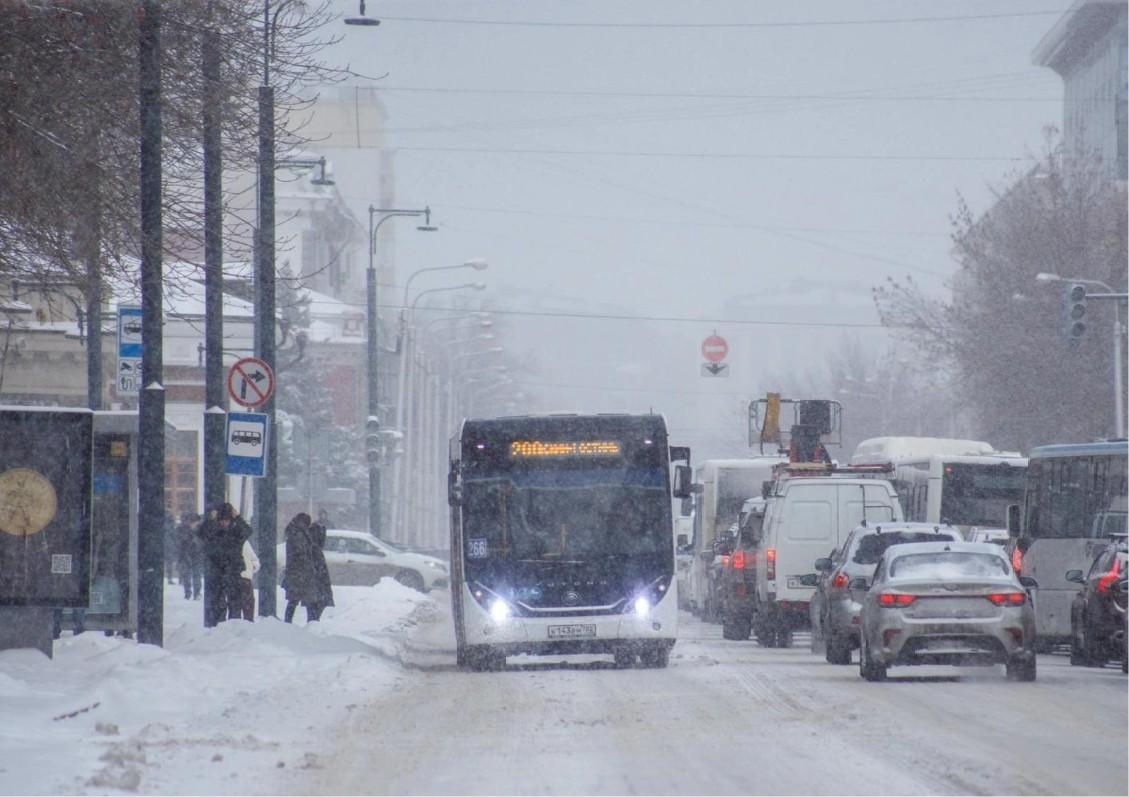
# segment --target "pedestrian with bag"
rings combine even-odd
[[[243,543],[251,537],[252,531],[249,525],[235,510],[230,503],[222,503],[210,512],[208,519],[201,524],[198,535],[202,545],[205,566],[204,577],[204,627],[212,627],[225,620],[240,618],[243,613],[242,572],[245,567],[243,556]]]
[[[288,524],[285,531],[286,543],[286,561],[282,586],[286,594],[287,604],[284,616],[285,622],[291,623],[298,605],[306,606],[307,623],[319,620],[322,612],[326,607],[334,605],[332,590],[328,569],[322,547],[325,540],[325,528],[312,523],[309,515],[301,511]]]
[[[254,621],[255,609],[254,576],[260,571],[260,562],[249,539],[243,542],[242,553],[244,568],[240,574],[240,592],[242,616],[244,620]]]

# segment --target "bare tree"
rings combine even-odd
[[[954,401],[974,414],[978,435],[1002,447],[1026,449],[1040,443],[1095,439],[1111,432],[1112,403],[1109,397],[1112,380],[1111,342],[1103,324],[1093,324],[1084,340],[1068,342],[1062,334],[1061,290],[1035,282],[1039,272],[1101,280],[1124,292],[1126,281],[1126,195],[1124,187],[1106,182],[1094,161],[1067,160],[1059,148],[1052,148],[1030,171],[1017,177],[1006,190],[998,192],[992,210],[977,218],[962,199],[952,220],[955,254],[962,267],[954,279],[951,302],[928,297],[908,276],[904,282],[892,279],[873,292],[883,323],[906,331],[922,358],[954,373]],[[1113,310],[1094,306],[1095,316]]]

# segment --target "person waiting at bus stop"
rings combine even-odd
[[[286,545],[286,559],[282,586],[285,592],[287,601],[284,617],[285,622],[292,623],[295,612],[300,603],[306,607],[307,622],[317,621],[325,608],[334,604],[331,582],[323,550],[326,537],[326,529],[318,524],[313,524],[308,513],[300,512],[288,523],[285,531]]]
[[[202,523],[198,532],[204,552],[204,617],[205,627],[212,627],[226,619],[237,619],[243,615],[243,594],[241,574],[245,567],[242,544],[252,536],[252,530],[245,520],[239,516],[230,503],[222,503],[211,511],[208,518]]]

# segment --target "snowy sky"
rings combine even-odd
[[[1031,51],[1068,5],[1062,0],[802,2],[593,2],[389,2],[367,5],[379,28],[349,27],[330,56],[375,76],[388,112],[387,146],[394,149],[398,199],[403,206],[432,206],[441,234],[413,235],[408,221],[396,232],[399,273],[486,256],[489,302],[499,311],[543,310],[651,318],[656,320],[501,316],[509,331],[508,349],[537,363],[514,386],[545,410],[664,411],[685,442],[711,445],[743,435],[737,408],[786,373],[821,370],[842,338],[856,336],[876,352],[885,344],[869,294],[888,275],[909,275],[939,294],[954,270],[948,235],[959,191],[980,211],[990,204],[990,191],[1043,149],[1043,127],[1061,124],[1061,80],[1031,62]],[[337,181],[360,216],[370,200],[380,153],[359,151]],[[731,378],[702,378],[699,345],[715,328],[730,341]],[[750,323],[798,320],[845,324],[821,329]],[[342,13],[356,14],[356,0],[339,0]]]

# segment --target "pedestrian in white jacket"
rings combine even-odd
[[[244,568],[241,573],[240,583],[242,612],[243,619],[253,622],[255,613],[255,596],[253,584],[254,575],[260,570],[260,561],[249,540],[244,540],[242,550]]]

